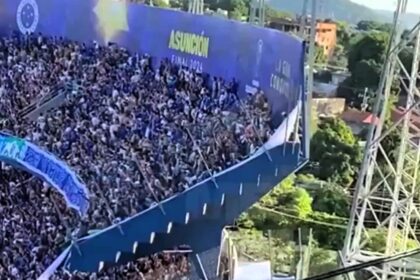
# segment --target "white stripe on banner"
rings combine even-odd
[[[45,270],[41,276],[39,276],[37,280],[48,280],[57,270],[60,265],[61,265],[68,255],[70,251],[71,246],[70,246],[65,250],[63,251],[49,267]]]

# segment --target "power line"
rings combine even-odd
[[[252,206],[261,210],[273,213],[278,215],[285,216],[291,218],[298,219],[305,222],[322,225],[332,227],[343,229],[346,228],[347,230],[347,224],[346,226],[342,226],[339,224],[335,224],[327,222],[325,222],[313,219],[307,219],[276,209],[271,209],[258,204]],[[342,221],[348,223],[349,219],[348,217],[334,216],[324,212],[317,212],[326,214],[328,219],[334,219],[338,221]],[[366,220],[366,222],[375,222],[372,220]],[[279,206],[277,207],[282,208],[284,207]],[[287,209],[283,208],[286,210],[289,210]]]
[[[294,215],[280,211],[271,209],[257,204],[253,206],[261,210],[273,213],[278,215],[285,216],[287,217],[296,219],[310,223],[322,225],[331,227],[343,229],[347,229],[347,225],[342,225],[336,224],[320,221],[315,220],[311,219],[307,219]]]
[[[328,218],[347,221],[350,219],[347,217],[335,216],[325,212],[317,212],[319,213],[323,213],[329,216],[328,217]],[[277,206],[277,208],[280,208],[286,210],[290,210],[285,207],[281,206]],[[274,211],[278,211],[278,209],[273,209]],[[283,212],[281,211],[280,211],[278,212]],[[262,207],[264,207],[263,205]],[[268,207],[267,209],[269,209]]]
[[[375,260],[370,261],[359,264],[354,265],[332,271],[315,276],[303,279],[304,280],[318,280],[329,279],[333,277],[338,276],[352,272],[358,271],[372,266],[375,266],[394,261],[407,258],[414,255],[420,254],[420,249],[416,249],[414,250],[394,255],[389,257],[379,258]]]

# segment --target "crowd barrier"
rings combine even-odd
[[[31,120],[35,120],[39,115],[41,115],[39,114],[54,108],[49,108],[44,110],[40,110],[41,106],[42,107],[46,105],[58,97],[61,96],[60,101],[62,102],[55,102],[58,104],[62,104],[64,101],[67,89],[65,85],[61,85],[59,84],[54,87],[47,95],[38,100],[36,100],[28,106],[26,107],[18,113],[18,117],[21,118],[28,118]],[[48,107],[54,107],[54,105],[50,106]],[[35,112],[40,111],[40,113]]]

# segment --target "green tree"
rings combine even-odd
[[[342,249],[345,237],[348,220],[334,216],[321,212],[315,212],[310,216],[314,220],[319,222],[315,224],[308,224],[307,226],[313,228],[313,233],[314,239],[318,242],[321,247],[334,250],[338,250]]]
[[[258,205],[250,208],[247,212],[247,219],[250,220],[253,225],[253,228],[263,231],[290,227],[294,228],[296,224],[301,221],[297,221],[283,215],[279,215],[279,214],[273,211],[268,211],[267,208],[263,208]],[[245,220],[249,226],[250,222],[243,219],[242,223],[244,224]],[[238,225],[242,227],[242,224],[238,224]]]
[[[337,24],[337,44],[334,50],[333,56],[331,58],[329,62],[329,64],[334,66],[346,68],[347,66],[347,53],[349,49],[350,44],[350,40],[352,35],[349,28],[347,23],[345,22],[338,21]]]
[[[348,221],[345,217],[348,213],[349,204],[346,200],[346,195],[342,188],[336,189],[331,187],[323,188],[320,192],[319,183],[321,182],[311,175],[304,175],[300,174],[295,178],[292,177],[288,178],[267,195],[255,206],[250,209],[237,220],[237,224],[240,228],[264,231],[271,230],[278,233],[283,238],[292,238],[296,237],[298,227],[306,231],[312,228],[315,239],[321,247],[336,250],[340,249],[343,244],[345,233],[345,229]],[[320,211],[316,212],[311,209],[317,207]],[[310,193],[314,193],[314,201],[311,197]],[[326,211],[332,214],[329,214],[321,211]],[[339,217],[335,215],[343,215],[343,217]]]
[[[255,227],[254,221],[251,218],[248,212],[245,212],[241,214],[236,221],[236,225],[242,228],[249,229],[251,229]]]
[[[351,35],[348,25],[346,22],[338,21],[337,24],[337,40],[339,45],[343,46],[344,50],[347,50],[350,43]]]
[[[240,20],[244,17],[247,17],[249,12],[249,6],[250,0],[205,0],[205,5],[211,9],[211,10],[215,11],[218,9],[226,10],[228,13],[230,18],[238,20]]]
[[[263,261],[270,260],[272,267],[274,273],[278,273],[293,270],[291,267],[294,263],[296,252],[294,244],[290,242],[286,242],[279,238],[274,238],[268,239],[267,233],[253,229],[254,230],[241,230],[229,233],[240,257],[249,256],[255,261]]]
[[[324,49],[321,47],[317,45],[315,51],[315,63],[320,64],[325,64],[327,62],[327,58],[324,53]]]
[[[388,23],[382,23],[374,21],[365,20],[361,20],[357,25],[357,29],[361,30],[362,31],[378,31],[390,33],[392,30],[392,25]]]
[[[170,0],[169,3],[170,7],[176,9],[188,10],[187,9],[188,5],[188,1],[186,0]]]
[[[382,147],[386,153],[389,159],[392,163],[396,163],[397,157],[399,151],[398,150],[400,146],[401,136],[401,132],[397,129],[393,129],[381,142]],[[385,122],[384,126],[385,131],[388,131],[393,124],[391,120],[387,119]],[[382,154],[383,153],[378,153],[378,159],[379,161],[384,163],[385,165],[385,160]]]
[[[387,46],[389,39],[389,34],[384,32],[370,32],[361,37],[351,45],[348,57],[348,64],[349,70],[353,73],[354,70],[357,63],[363,60],[372,60],[379,64],[383,63]]]
[[[406,69],[409,75],[411,73],[412,67],[413,55],[414,57],[413,51],[410,49],[404,49],[399,53],[399,57],[402,63]]]
[[[361,160],[362,153],[359,145],[351,130],[342,120],[336,119],[325,119],[319,124],[317,132],[314,135],[311,141],[311,157],[309,166],[309,170],[318,178],[338,184],[344,187],[350,186],[354,180]]]
[[[288,226],[292,226],[293,227],[302,221],[290,217],[295,216],[301,219],[307,219],[312,212],[312,199],[309,194],[305,189],[295,186],[294,181],[294,177],[289,177],[284,180],[260,200],[259,205],[263,206],[262,208],[258,207],[253,207],[243,214],[240,217],[237,221],[237,225],[244,228],[255,228],[259,230],[277,229]],[[272,209],[287,213],[288,216],[281,215],[278,213],[265,210],[268,209]]]
[[[362,88],[376,88],[379,83],[380,76],[381,72],[381,65],[373,59],[367,60],[361,60],[355,63],[353,68],[352,75],[352,81],[353,85],[357,85],[357,87]]]
[[[230,5],[230,1],[226,0],[205,0],[204,3],[207,6],[212,10],[216,11],[218,8],[221,9],[229,11],[231,9]]]
[[[270,7],[271,6],[266,5],[265,11],[267,20],[279,18],[289,19],[293,19],[294,17],[294,15],[288,12],[282,11],[277,10]]]
[[[384,253],[386,248],[387,229],[369,229],[365,238],[367,242],[366,246],[366,250],[375,252]],[[418,248],[416,241],[412,239],[408,238],[405,248],[403,235],[401,231],[397,231],[395,237],[395,249],[401,252]]]
[[[346,51],[347,51],[344,46],[339,43],[336,47],[333,54],[329,62],[329,65],[339,67],[346,68],[347,66],[347,60]]]
[[[161,8],[169,8],[170,6],[171,5],[166,2],[162,0],[153,0],[153,5]]]
[[[385,58],[387,45],[389,40],[389,34],[385,32],[372,31],[365,34],[356,36],[350,40],[348,55],[348,68],[352,75],[339,86],[337,93],[338,97],[346,98],[346,103],[353,107],[360,108],[363,103],[364,91],[365,87],[369,89],[367,98],[371,103],[374,99],[377,86],[378,86],[382,67]]]
[[[337,253],[333,251],[324,250],[324,249],[313,246],[314,247],[311,251],[310,267],[309,272],[309,276],[315,276],[335,270],[341,267],[337,262],[338,258]],[[334,278],[329,278],[332,280],[341,280],[341,277],[336,277]]]
[[[312,212],[312,199],[309,194],[305,189],[295,186],[294,181],[294,177],[289,177],[276,187],[268,194],[262,198],[260,202],[262,206],[269,208],[276,209],[280,208],[302,219],[307,218]],[[279,224],[285,224],[289,223],[288,218],[285,218],[285,220]]]
[[[378,24],[376,22],[365,20],[361,20],[357,25],[357,29],[364,31],[368,31],[375,30]]]
[[[266,195],[260,200],[261,205],[266,206],[264,207],[275,208],[278,204],[278,199],[281,198],[284,193],[288,193],[291,190],[293,190],[294,184],[294,177],[292,176],[288,176],[290,177],[285,178],[280,184],[275,187]]]
[[[240,20],[244,17],[246,18],[247,17],[249,12],[247,4],[242,0],[231,0],[231,6],[229,12],[229,17],[233,19]]]
[[[362,100],[359,97],[359,96],[358,92],[356,92],[354,87],[353,86],[353,82],[352,77],[348,77],[340,84],[337,90],[337,97],[344,98],[346,101],[346,105],[352,107],[358,107],[361,105],[357,106],[352,105],[354,104],[361,104]]]
[[[229,18],[234,19],[239,21],[242,20],[243,14],[241,10],[242,9],[236,8],[231,12],[229,12]]]
[[[319,119],[317,114],[317,110],[315,106],[312,106],[311,111],[311,116],[310,131],[310,135],[313,136],[316,132],[318,128]]]
[[[340,217],[349,217],[350,201],[350,196],[346,190],[339,186],[327,182],[323,182],[319,188],[317,188],[313,196],[313,202],[312,206],[315,211],[328,213],[328,214]]]
[[[307,228],[312,228],[314,237],[321,247],[336,250],[341,249],[344,239],[346,226],[348,221],[350,206],[350,196],[346,190],[338,185],[323,181],[316,178],[311,174],[299,174],[294,181],[296,185],[308,190],[313,199],[312,206],[313,212],[305,222],[299,226]]]

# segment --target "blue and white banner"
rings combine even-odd
[[[51,154],[48,153],[31,143],[19,138],[2,133],[0,133],[0,160],[18,168],[25,170],[38,177],[50,184],[60,192],[64,197],[69,207],[76,209],[82,216],[87,213],[89,206],[89,193],[85,186],[72,170],[63,162],[59,160]]]

